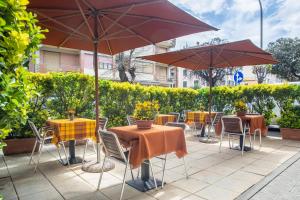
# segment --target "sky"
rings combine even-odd
[[[202,21],[221,30],[218,31],[211,31],[185,36],[177,39],[176,49],[181,49],[186,45],[191,46],[195,46],[197,41],[201,43],[209,41],[216,36],[229,41],[234,41],[246,39],[250,39],[258,46],[260,46],[260,9],[258,0],[168,0],[178,7],[184,10]],[[263,43],[263,49],[267,48],[268,43],[276,40],[282,37],[300,37],[300,0],[261,0],[264,14]]]

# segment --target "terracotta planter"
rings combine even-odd
[[[300,129],[284,128],[280,128],[280,131],[283,139],[295,140],[299,140],[300,142]]]
[[[153,120],[136,120],[137,128],[140,129],[151,129],[153,122]]]
[[[34,138],[22,138],[18,139],[9,139],[5,140],[5,143],[8,145],[4,147],[3,150],[4,155],[10,155],[24,153],[31,153],[33,149],[34,145],[36,139]],[[36,152],[37,152],[39,148],[39,144],[37,144],[35,151]]]
[[[239,111],[241,112],[237,112],[236,115],[240,117],[243,116],[247,115],[246,114],[246,111]]]

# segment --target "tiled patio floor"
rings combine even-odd
[[[186,158],[190,178],[186,179],[184,175],[184,170],[182,160],[177,158],[174,154],[170,155],[167,163],[166,178],[167,185],[163,189],[155,190],[146,193],[142,193],[128,186],[125,186],[124,199],[137,200],[153,200],[157,199],[162,200],[199,200],[204,199],[221,200],[233,199],[263,178],[282,163],[297,153],[300,149],[300,142],[288,141],[270,137],[263,138],[263,147],[250,152],[246,152],[242,158],[240,151],[230,150],[228,147],[228,143],[224,142],[222,153],[218,152],[218,144],[205,144],[198,142],[197,138],[187,135],[188,154]],[[114,200],[118,199],[121,189],[121,180],[123,173],[123,164],[117,164],[114,170],[104,174],[101,191],[96,191],[96,187],[100,174],[86,173],[81,170],[81,165],[66,167],[62,166],[57,160],[58,156],[54,147],[51,147],[44,150],[37,173],[33,172],[34,165],[28,165],[29,155],[22,155],[5,157],[1,156],[0,165],[0,192],[6,200],[13,200],[17,199],[26,200],[45,199],[49,200],[58,199],[89,199]],[[162,161],[157,159],[153,159],[154,170],[157,177],[162,176]],[[95,160],[96,157],[91,148],[89,152],[88,160]],[[77,155],[82,155],[83,146],[77,146]]]

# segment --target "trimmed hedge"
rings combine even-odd
[[[208,88],[202,88],[197,90],[184,88],[169,88],[154,86],[143,86],[138,84],[122,83],[104,80],[101,80],[99,85],[100,93],[100,105],[101,115],[105,116],[109,118],[108,126],[118,126],[127,124],[126,119],[126,114],[132,114],[137,101],[156,100],[160,103],[160,113],[177,112],[181,112],[186,109],[193,110],[198,110],[202,106],[207,109],[208,105]],[[57,118],[66,117],[66,112],[70,107],[76,110],[77,116],[94,118],[94,79],[92,76],[75,73],[55,73],[47,74],[29,73],[29,79],[35,89],[36,93],[35,97],[31,101],[31,110],[34,122],[38,120],[40,126],[48,117]],[[300,86],[296,85],[275,85],[259,84],[261,85],[237,86],[233,87],[221,86],[213,88],[213,109],[217,111],[223,111],[227,114],[234,112],[233,103],[238,99],[243,99],[247,104],[252,105],[252,111],[262,114],[266,117],[268,124],[275,116],[273,111],[276,105],[282,110],[285,104],[289,101],[300,101]]]

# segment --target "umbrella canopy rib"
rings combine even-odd
[[[94,32],[91,27],[87,19],[81,6],[78,0],[75,0],[76,4],[79,9],[82,16],[89,31],[91,35],[94,39],[98,39],[94,34]],[[95,15],[94,17],[96,17]]]

